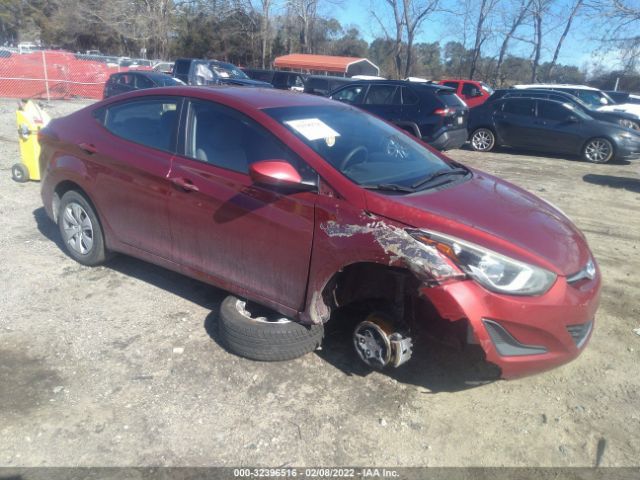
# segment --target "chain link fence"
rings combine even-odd
[[[0,54],[0,97],[9,98],[65,99],[79,98],[101,99],[103,95],[104,85],[109,76],[113,73],[129,70],[129,68],[120,66],[117,62],[111,63],[103,59],[66,52],[41,50],[29,53],[18,53],[2,50]],[[139,69],[148,69],[147,66]]]

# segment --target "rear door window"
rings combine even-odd
[[[398,87],[391,85],[371,85],[365,99],[364,103],[370,105],[392,105],[396,103],[396,92]]]
[[[530,99],[509,99],[505,101],[503,111],[507,113],[515,115],[528,116],[533,116],[535,101]]]
[[[454,88],[457,92],[458,85],[458,82],[444,82],[444,85],[448,87]]]
[[[181,99],[173,97],[150,97],[139,100],[117,103],[106,107],[104,114],[97,117],[109,131],[115,135],[130,141],[150,147],[166,151],[173,151],[174,147],[175,131]]]
[[[366,85],[355,85],[348,87],[344,88],[332,95],[332,99],[352,104],[360,104],[364,95],[366,91]]]

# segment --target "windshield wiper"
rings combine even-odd
[[[391,183],[380,183],[382,184],[364,185],[363,184],[362,188],[374,190],[394,191],[399,192],[411,193],[416,192],[414,188]]]
[[[465,174],[469,173],[467,169],[460,167],[455,167],[455,168],[439,170],[431,174],[410,186],[411,188],[416,189],[427,184],[436,179],[442,177],[452,175]]]

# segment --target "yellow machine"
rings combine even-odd
[[[51,118],[34,102],[30,100],[21,100],[16,114],[20,148],[21,162],[12,166],[12,176],[15,181],[20,182],[25,182],[31,180],[40,180],[40,171],[39,164],[40,146],[38,142],[38,131],[47,125]]]

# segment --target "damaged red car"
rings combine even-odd
[[[114,251],[134,256],[220,287],[231,294],[221,305],[219,324],[221,338],[234,353],[261,360],[284,360],[310,352],[322,342],[323,326],[341,308],[358,304],[369,310],[356,324],[351,336],[356,354],[374,368],[403,365],[421,345],[421,333],[435,323],[454,325],[465,342],[481,346],[486,361],[497,366],[503,379],[542,371],[570,361],[580,354],[592,334],[601,284],[599,269],[583,235],[559,209],[510,183],[455,162],[382,120],[358,109],[323,98],[264,89],[173,87],[140,91],[108,99],[51,122],[40,134],[43,204],[50,218],[57,223],[68,255],[86,265],[102,264]]]

